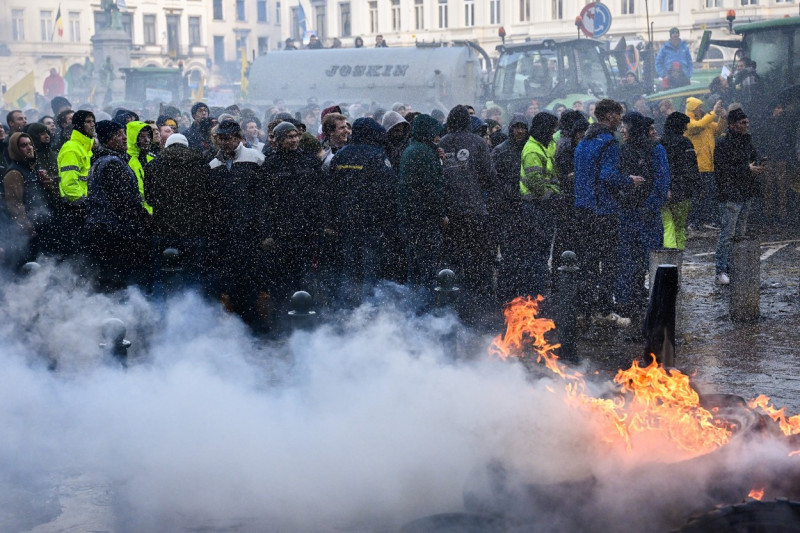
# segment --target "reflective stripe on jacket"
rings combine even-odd
[[[555,142],[551,141],[546,147],[530,136],[523,149],[521,157],[520,180],[520,190],[523,200],[546,199],[561,193],[560,187],[555,170],[554,154],[555,150]]]
[[[87,185],[88,175],[91,164],[92,150],[94,139],[86,136],[77,130],[73,130],[70,139],[64,143],[58,154],[57,161],[59,172],[59,187],[60,195],[71,202],[78,201],[87,196]]]

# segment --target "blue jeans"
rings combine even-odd
[[[749,199],[743,202],[720,202],[721,228],[715,256],[715,264],[717,273],[727,272],[732,248],[731,240],[734,236],[738,237],[746,234],[748,216],[752,207],[753,199]]]

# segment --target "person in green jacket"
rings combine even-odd
[[[548,289],[548,263],[551,242],[555,232],[557,216],[556,203],[562,195],[555,164],[555,143],[552,139],[558,124],[558,118],[549,112],[541,112],[533,117],[529,132],[530,136],[523,149],[521,157],[520,180],[520,190],[523,214],[523,226],[518,235],[518,243],[514,248],[525,268],[520,275],[521,286],[527,295],[534,296],[538,294],[545,295]]]
[[[145,200],[144,185],[144,168],[146,164],[154,159],[154,156],[148,151],[153,139],[153,131],[150,125],[143,122],[134,120],[127,123],[126,128],[128,148],[127,153],[130,157],[128,163],[137,178],[139,191],[142,198],[142,204],[148,213],[152,215],[153,209]]]
[[[412,121],[409,146],[403,151],[398,168],[398,219],[402,236],[405,243],[409,283],[425,289],[431,299],[442,245],[442,229],[446,226],[448,221],[444,211],[444,199],[442,161],[436,144],[442,128],[440,123],[427,114],[420,114]]]

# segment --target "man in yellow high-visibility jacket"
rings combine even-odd
[[[95,115],[89,111],[79,111],[74,113],[72,121],[73,128],[69,138],[60,149],[57,158],[59,174],[59,185],[60,195],[71,203],[82,202],[87,195],[87,182],[91,162],[95,128]]]
[[[59,152],[57,158],[59,177],[59,191],[63,200],[61,220],[58,224],[59,230],[60,251],[66,255],[77,253],[82,245],[82,236],[86,217],[85,202],[88,192],[88,178],[93,152],[95,128],[95,115],[89,111],[76,111],[72,117],[72,131],[68,140],[64,143]]]

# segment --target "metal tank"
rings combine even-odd
[[[387,108],[396,102],[411,104],[416,111],[429,112],[435,107],[445,111],[457,104],[481,104],[484,77],[478,56],[472,45],[446,47],[419,46],[413,47],[304,50],[271,52],[256,59],[251,66],[249,76],[249,101],[258,105],[270,105],[277,99],[282,99],[288,107],[305,106],[311,97],[321,103],[327,101],[377,103]]]

